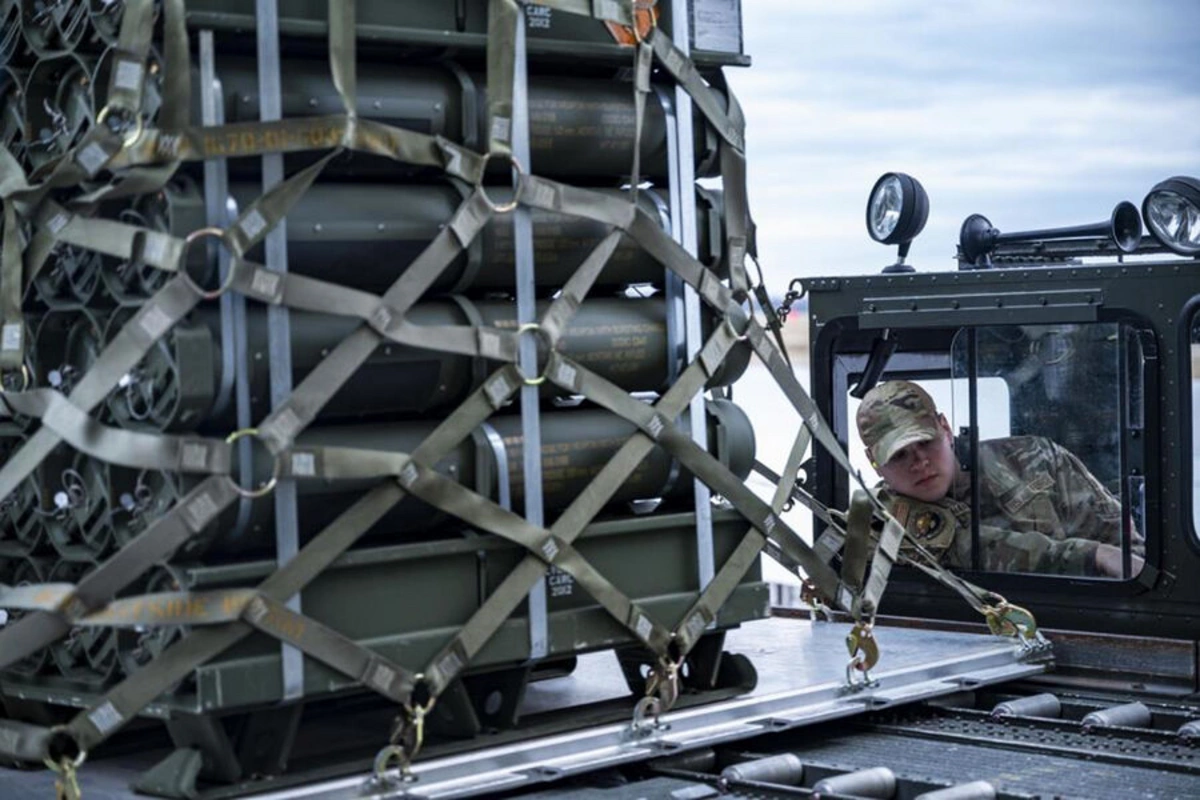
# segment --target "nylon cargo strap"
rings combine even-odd
[[[465,224],[451,225],[423,252],[385,297],[397,308],[401,307],[399,300],[405,299],[408,306],[416,299],[457,254],[465,242],[457,237],[469,241],[486,220],[489,212],[486,206],[481,209],[465,203],[463,207],[470,209]],[[298,389],[287,406],[280,410],[286,413],[273,415],[277,419],[287,420],[282,431],[268,419],[259,435],[269,444],[273,441],[279,446],[286,442],[288,432],[299,432],[298,420],[303,424],[303,416],[314,415],[323,402],[321,395],[331,396],[346,378],[332,380],[339,361],[344,361],[345,352],[336,352],[321,363]],[[355,347],[354,336],[342,343],[338,350],[357,350],[358,363],[365,359],[379,342],[378,338],[366,332],[366,347]],[[304,390],[314,384],[327,386],[325,393],[315,389],[306,394]],[[139,539],[153,538],[155,525],[142,534]],[[493,397],[502,394],[492,382],[487,385],[493,389]],[[347,378],[358,365],[354,364],[350,370],[340,370]],[[102,713],[99,720],[112,719],[108,713]],[[112,727],[100,735],[102,739],[116,727]],[[151,694],[141,705],[150,702],[156,694]]]
[[[169,648],[156,659],[107,693],[101,702],[77,715],[67,726],[67,731],[81,749],[87,750],[107,738],[135,714],[196,668],[253,632],[254,628],[246,622],[239,621],[224,626],[196,630]],[[331,564],[406,494],[399,481],[386,481],[369,492],[312,539],[295,557],[259,585],[257,593],[281,603],[299,591]],[[488,380],[438,426],[413,453],[413,458],[435,464],[499,407],[508,400],[520,385],[520,375],[510,364],[493,373]]]
[[[66,634],[72,621],[110,601],[114,595],[214,519],[239,493],[230,480],[213,477],[200,484],[174,509],[81,580],[76,594],[57,611],[31,614],[0,630],[0,668],[13,663]],[[79,415],[90,411],[168,330],[199,302],[202,295],[183,274],[172,281],[141,308],[100,355],[72,391],[69,400]],[[0,496],[7,496],[63,439],[50,427],[43,424],[0,470]],[[258,214],[265,219],[260,237],[288,210],[287,204],[278,205],[254,203],[242,215]],[[291,181],[311,179],[302,174],[275,187],[281,195],[298,198]],[[240,244],[248,247],[258,241],[257,236],[229,242],[236,252]]]
[[[527,586],[506,580],[467,623],[453,642],[436,656],[424,673],[434,696],[445,688],[510,615],[514,607],[551,564],[573,575],[619,623],[624,624],[656,653],[665,656],[669,637],[664,630],[580,556],[570,544],[639,462],[622,459],[620,453],[611,460],[622,472],[613,472],[607,464],[601,474],[607,476],[603,485],[598,477],[584,492],[603,492],[603,498],[591,512],[572,516],[572,527],[556,524],[548,531],[531,526],[519,517],[489,501],[479,497],[429,471],[430,478],[439,485],[444,495],[422,489],[415,472],[407,488],[430,504],[471,521],[483,529],[517,542],[529,549],[533,559],[540,561],[539,572]],[[569,280],[543,317],[540,327],[546,336],[552,354],[546,368],[553,380],[571,382],[571,367],[560,360],[552,349],[619,240],[620,232],[613,232],[601,242]],[[699,369],[681,376],[680,393],[689,389],[688,398],[702,387]]]
[[[271,413],[258,428],[257,435],[276,456],[286,449],[298,433],[314,418],[322,406],[380,343],[380,336],[364,326],[342,342],[300,384],[286,403]],[[462,242],[455,237],[455,226],[451,225],[441,233],[385,295],[385,299],[396,308],[405,309],[419,297],[462,248]],[[52,448],[58,439],[49,428],[43,426],[0,472],[0,488],[6,476],[10,480],[26,477],[13,469],[15,459],[30,449],[31,445],[41,436]],[[29,655],[27,643],[21,648],[0,647],[0,666]],[[28,622],[38,615],[31,615],[0,632],[0,646],[13,630],[36,627],[40,622]],[[472,237],[487,216],[487,208],[474,210],[470,215],[477,223],[470,232]],[[275,188],[280,192],[299,197],[287,184],[298,179],[312,181],[302,173]],[[286,212],[286,205],[264,204],[272,220]],[[237,496],[230,490],[223,495],[223,501],[207,519],[211,519]],[[161,521],[139,535],[138,540],[156,537]],[[128,576],[121,589],[151,565],[143,562],[141,570]],[[84,382],[96,373],[95,366],[78,385],[71,399],[84,387]],[[259,238],[246,236],[234,242],[248,247]],[[258,213],[259,204],[254,204],[239,218],[244,221],[251,213]],[[60,635],[47,626],[45,635],[56,638]],[[117,346],[120,341],[119,336],[105,353]],[[181,285],[182,276],[167,287]],[[106,603],[110,596],[93,598]],[[123,375],[137,359],[120,371]],[[265,235],[265,229],[257,231],[258,236]],[[103,353],[97,363],[97,368],[104,359]],[[92,610],[96,605],[88,605],[85,610]],[[105,391],[117,382],[113,379]]]
[[[907,542],[913,556],[901,550],[896,558],[901,562],[920,570],[949,589],[956,592],[974,609],[985,616],[991,617],[987,609],[995,604],[997,595],[965,580],[946,569],[935,556],[917,542],[908,537]],[[798,486],[792,486],[791,497],[806,506],[827,526],[813,544],[813,550],[822,561],[828,564],[841,552],[846,540],[845,519],[841,518],[841,513],[822,504]],[[802,566],[769,541],[765,549],[772,558],[793,571]],[[757,461],[754,469],[772,482],[779,483],[784,479]]]
[[[496,154],[508,157],[512,157],[513,111],[513,95],[516,53],[516,41],[517,27],[521,20],[521,14],[515,0],[489,0],[488,6],[487,84],[488,88],[488,155]]]
[[[187,127],[191,110],[190,58],[184,6],[184,0],[163,0],[165,20],[163,30],[165,63],[163,73],[163,99],[157,115],[157,126],[160,131],[175,132]],[[172,159],[161,163],[133,169],[116,176],[107,184],[72,199],[71,204],[76,207],[94,207],[99,202],[158,191],[167,183],[177,170],[180,162]],[[145,120],[134,130],[137,138],[145,133]],[[143,69],[142,77],[143,81],[148,70]],[[132,107],[135,112],[140,110],[140,105]],[[126,145],[137,140],[128,138]]]
[[[204,298],[204,292],[182,273],[146,302],[97,357],[94,364],[75,386],[69,400],[84,413],[90,412],[145,355],[149,349]],[[315,176],[315,172],[305,171],[282,183],[258,201],[250,205],[235,223],[234,229],[243,229],[243,236],[229,235],[224,231],[214,231],[237,255],[257,243],[288,210]],[[40,428],[0,469],[0,497],[5,496],[38,465],[61,439],[45,428]],[[247,219],[256,220],[253,236],[244,234]]]
[[[653,14],[650,34],[643,36],[635,19],[636,0],[532,0],[531,4],[540,5],[625,26],[631,29],[637,42],[634,77],[636,135],[634,142],[634,166],[632,172],[632,190],[636,203],[641,124],[645,93],[649,91],[650,52],[687,92],[721,139],[721,174],[725,194],[724,217],[725,227],[725,258],[734,292],[740,297],[751,289],[744,262],[746,254],[755,252],[753,229],[747,199],[744,149],[745,121],[740,105],[724,80],[718,79],[726,97],[726,108],[722,108],[717,95],[703,79],[693,63],[654,22]]]
[[[548,568],[543,557],[527,555],[507,576],[446,646],[435,655],[424,673],[434,694],[445,688],[465,667],[524,599],[537,581],[541,580]],[[554,539],[570,546],[586,526],[600,511],[633,470],[654,447],[654,439],[640,431],[628,439],[588,485],[551,525],[549,532]],[[692,396],[701,389],[707,376],[696,361],[687,368],[653,407],[663,420],[674,419],[686,408]],[[621,622],[646,635],[654,624],[647,615],[639,614],[632,619]]]
[[[156,593],[112,601],[102,609],[75,620],[77,627],[135,628],[158,625],[204,626],[243,621],[263,632],[294,645],[332,667],[397,702],[404,702],[412,688],[412,675],[398,664],[363,647],[316,621],[292,611],[276,599],[251,589],[230,589],[213,591]],[[38,587],[0,588],[4,593],[7,608],[50,611],[68,600],[74,588],[71,584],[45,584]]]
[[[76,615],[80,612],[81,608],[86,604],[79,602],[81,598],[81,594],[78,591],[74,593],[72,600],[68,604],[68,608],[71,613],[67,615],[68,617]],[[153,534],[154,530],[153,528],[146,531],[144,535],[140,537],[138,541],[130,544],[132,545],[121,552],[126,553],[134,552],[137,550],[133,546],[133,544],[138,544],[142,542],[150,541],[154,541],[156,537]],[[254,233],[248,235],[247,239],[251,241],[257,238],[257,236],[265,232],[268,226],[263,226],[263,230],[258,231]],[[116,558],[106,563],[110,564],[115,565],[118,567],[124,564],[120,558]],[[107,573],[108,575],[112,575],[116,573],[122,571],[114,567],[110,567]],[[173,320],[168,320],[168,324],[162,330],[158,331],[159,335],[163,332],[173,324]],[[61,178],[65,175],[66,171],[59,170],[53,173]],[[98,575],[107,574],[102,570],[96,570],[98,571],[92,575]],[[92,377],[96,374],[96,370],[91,370],[88,377]],[[245,222],[248,217],[247,215],[243,215],[241,222]],[[87,582],[87,579],[85,577],[85,581],[80,583],[82,588]],[[271,428],[271,433],[276,433],[277,435],[280,433]],[[166,295],[168,291],[164,290],[160,295]],[[239,242],[233,242],[234,246],[243,243]],[[153,309],[154,307],[153,302],[148,306]],[[409,276],[411,284],[411,278],[414,276],[410,273]],[[265,221],[260,215],[259,220],[261,221]],[[106,164],[109,159],[106,156],[105,160]],[[286,213],[286,209],[282,209],[282,213]],[[212,509],[205,508],[206,511],[211,511]],[[162,298],[158,296],[157,300],[161,300]],[[283,436],[279,436],[279,438],[287,438]],[[441,272],[440,268],[436,271]],[[294,196],[298,197],[299,193]],[[314,171],[313,177],[315,177],[315,173]],[[43,433],[39,430],[39,434]],[[104,594],[107,592],[103,592],[100,594]],[[48,437],[43,436],[44,439]],[[10,471],[10,478],[12,474]],[[267,197],[273,196],[272,194]],[[133,321],[136,322],[137,318]],[[290,180],[288,183],[292,183]],[[482,217],[484,215],[478,215]],[[82,595],[86,597],[86,594]],[[6,630],[5,633],[9,633]],[[237,238],[242,238],[240,237],[234,237]],[[270,441],[268,439],[268,444]],[[444,267],[444,263],[442,266]]]
[[[771,540],[756,527],[751,525],[746,531],[739,543],[720,570],[703,590],[693,605],[682,617],[683,621],[674,632],[681,651],[685,654],[694,647],[709,624],[715,620],[720,609]],[[787,460],[784,471],[784,476],[792,476],[789,482],[778,481],[770,506],[771,513],[778,517],[789,496],[789,487],[794,481],[794,477],[799,469],[811,440],[811,434],[806,427],[800,426]]]
[[[0,158],[0,199],[3,215],[3,248],[0,252],[0,371],[24,368],[24,325],[21,305],[23,285],[20,238],[16,204],[33,203],[45,192],[41,188],[30,186],[15,159],[5,150]],[[130,0],[125,10],[108,89],[109,103],[97,117],[97,128],[110,116],[109,110],[122,114],[129,108],[136,109],[140,103],[144,79],[146,55],[149,49],[153,17],[153,4],[151,0]],[[81,159],[87,153],[94,153],[88,158],[108,160],[110,144],[104,145],[85,137],[89,150],[79,150]],[[47,183],[65,185],[54,181],[53,174]]]

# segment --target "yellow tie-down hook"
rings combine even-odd
[[[663,657],[647,676],[645,697],[641,698],[635,708],[631,727],[634,733],[641,735],[666,727],[659,720],[659,716],[672,708],[680,693],[680,670],[684,659],[674,661]]]
[[[995,635],[1016,638],[1023,650],[1039,650],[1048,647],[1049,643],[1038,628],[1036,620],[1030,611],[1022,607],[1011,604],[1002,596],[994,593],[988,593],[988,597],[995,602],[983,606],[982,610],[990,630]]]
[[[860,621],[851,630],[845,639],[851,658],[846,667],[846,688],[851,692],[878,685],[878,681],[871,679],[869,671],[878,663],[880,655],[878,644],[873,634],[873,623]],[[856,681],[855,672],[861,673],[862,679]]]

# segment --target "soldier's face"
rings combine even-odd
[[[895,492],[926,502],[934,502],[946,496],[957,475],[958,466],[953,447],[953,439],[948,423],[943,415],[938,415],[939,436],[932,440],[910,444],[900,450],[886,463],[876,468],[880,475]]]

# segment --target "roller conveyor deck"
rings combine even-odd
[[[880,629],[877,636],[883,656],[875,674],[878,685],[851,692],[846,689],[846,624],[776,617],[748,623],[729,633],[725,650],[748,658],[758,673],[757,686],[750,692],[708,702],[699,696],[684,695],[675,710],[635,732],[630,724],[634,702],[611,651],[584,655],[570,676],[532,683],[525,692],[519,730],[482,736],[471,742],[429,742],[414,769],[417,781],[370,784],[370,760],[382,742],[364,738],[364,730],[385,731],[390,712],[382,701],[347,698],[339,709],[322,708],[320,721],[304,723],[285,785],[275,778],[222,789],[207,797],[254,793],[273,798],[322,798],[402,796],[405,791],[427,797],[463,797],[544,788],[545,783],[704,748],[725,747],[764,735],[769,739],[806,726],[1040,674],[1049,667],[1049,653],[1025,653],[1008,639],[976,634],[896,628]],[[157,741],[152,731],[140,731],[110,744],[113,754],[95,753],[79,773],[86,797],[104,799],[132,796],[128,781],[166,754],[166,736]],[[40,798],[53,791],[50,772],[0,771],[0,787],[5,798]]]

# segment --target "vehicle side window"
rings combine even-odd
[[[956,382],[976,375],[979,434],[975,459],[979,508],[978,531],[969,552],[973,568],[1127,579],[1138,571],[1145,550],[1139,510],[1145,493],[1123,485],[1122,444],[1125,429],[1122,425],[1123,387],[1121,329],[1117,323],[994,326],[965,329],[955,337],[951,361]],[[995,416],[1007,419],[1008,433],[997,438],[987,428]],[[997,379],[1007,387],[1006,398],[988,388]],[[970,418],[969,403],[955,415]]]
[[[865,476],[878,475],[888,503],[912,537],[950,569],[1116,579],[1131,579],[1141,570],[1145,551],[1145,490],[1141,449],[1126,445],[1142,435],[1138,330],[1126,323],[983,326],[944,331],[945,350],[937,350],[939,330],[909,339],[916,346],[900,347],[888,357],[880,382],[907,380],[923,388],[929,399],[897,385],[880,387],[876,398],[890,398],[867,414],[869,429],[880,443],[908,436],[883,465],[871,464],[855,422],[861,401],[847,396],[848,447],[851,461]],[[945,421],[932,426],[938,436],[919,436],[929,429],[921,410],[931,401]],[[865,356],[844,364],[848,381],[871,370]]]

